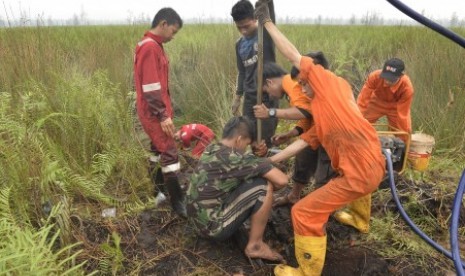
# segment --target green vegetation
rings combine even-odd
[[[3,237],[0,246],[0,271],[19,275],[32,270],[37,275],[81,273],[85,257],[101,260],[100,264],[93,267],[109,274],[116,274],[124,268],[118,232],[109,233],[106,243],[98,250],[83,253],[77,249],[89,249],[76,243],[78,239],[73,234],[73,220],[100,219],[100,210],[108,206],[117,206],[121,216],[141,209],[151,202],[151,185],[147,175],[145,152],[137,139],[133,129],[132,92],[132,68],[133,48],[145,30],[142,26],[91,26],[87,27],[36,27],[0,29],[0,231]],[[304,52],[319,49],[327,54],[334,71],[351,82],[355,93],[359,91],[368,72],[380,67],[386,58],[396,56],[403,58],[416,91],[412,112],[414,129],[436,136],[436,154],[449,158],[440,159],[446,166],[432,165],[458,179],[458,174],[464,167],[465,129],[463,49],[425,28],[408,26],[332,26],[288,25],[281,26],[284,33]],[[233,25],[186,25],[173,41],[165,46],[171,61],[171,91],[177,111],[176,125],[186,122],[201,122],[211,126],[218,134],[224,122],[230,117],[230,105],[235,89],[236,68],[234,46],[238,33]],[[287,69],[291,66],[278,55],[280,63]],[[463,36],[465,29],[457,29]]]

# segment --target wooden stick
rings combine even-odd
[[[262,104],[263,86],[263,62],[264,64],[263,57],[263,25],[259,23],[258,26],[258,58],[257,79],[257,105],[261,105]],[[260,143],[262,139],[262,120],[257,118],[257,142]]]

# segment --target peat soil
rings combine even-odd
[[[174,214],[167,202],[160,206],[142,211],[137,217],[127,217],[103,218],[99,221],[91,220],[74,222],[75,238],[83,243],[81,247],[86,254],[81,258],[87,260],[86,268],[89,272],[102,268],[102,263],[111,267],[112,274],[126,275],[273,275],[274,264],[269,264],[258,261],[251,261],[244,256],[242,249],[247,237],[246,231],[242,230],[232,238],[222,243],[216,243],[197,237],[188,223]],[[454,275],[453,262],[442,256],[432,256],[430,261],[427,255],[421,264],[407,256],[397,258],[386,258],[377,253],[392,245],[390,241],[367,239],[366,234],[361,234],[353,228],[339,223],[330,217],[327,227],[328,241],[327,252],[323,275]],[[398,177],[396,184],[401,201],[408,201],[414,194],[417,201],[421,201],[424,207],[416,215],[428,216],[439,222],[447,219],[451,211],[453,193],[446,196],[438,192],[435,184],[410,180]],[[292,225],[290,217],[290,206],[286,206],[274,209],[267,228],[265,241],[283,255],[289,265],[298,266],[294,254]],[[399,212],[391,197],[376,196],[377,192],[389,195],[389,190],[380,190],[373,194],[372,217],[383,217],[388,212]],[[102,243],[118,249],[123,256],[118,257],[118,253],[109,254]],[[437,237],[444,237],[447,230],[438,225]],[[396,223],[403,224],[406,232],[410,231],[400,217],[396,217]],[[117,233],[120,239],[117,245],[113,233]],[[462,217],[460,226],[464,227]]]

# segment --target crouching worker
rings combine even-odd
[[[192,148],[191,155],[195,158],[199,158],[205,149],[212,141],[215,137],[214,133],[211,129],[206,126],[202,124],[188,124],[182,126],[175,134],[175,139],[180,142],[184,148],[190,148],[194,144],[196,145]]]
[[[292,209],[292,218],[294,233],[295,254],[299,267],[295,268],[287,265],[279,265],[274,268],[275,275],[320,275],[324,265],[326,250],[326,224],[331,213],[352,202],[359,201],[356,209],[363,209],[363,216],[370,207],[367,199],[372,191],[376,190],[385,172],[385,163],[376,131],[368,121],[364,119],[355,102],[349,83],[320,65],[316,65],[311,57],[303,57],[296,48],[279,30],[270,19],[266,0],[259,0],[256,5],[256,15],[261,23],[267,29],[277,48],[300,72],[299,81],[304,91],[311,99],[311,109],[315,125],[315,135],[327,152],[332,162],[333,168],[340,174],[322,187],[309,194],[294,205]],[[299,139],[278,154],[271,157],[272,161],[278,161],[283,160],[295,154],[307,146],[313,134],[308,138],[304,132]],[[358,224],[358,218],[362,220],[364,227],[368,227],[369,217],[359,217],[353,212],[347,215]]]
[[[221,142],[209,145],[201,157],[198,165],[191,176],[189,188],[187,192],[187,210],[189,220],[200,236],[217,241],[222,241],[231,237],[235,232],[246,220],[250,218],[250,226],[249,239],[245,249],[245,254],[250,258],[259,258],[274,261],[282,261],[283,257],[278,253],[270,248],[263,240],[264,231],[271,211],[273,191],[285,187],[289,178],[281,171],[273,166],[268,159],[258,157],[250,153],[246,153],[246,149],[254,140],[255,132],[253,123],[246,117],[235,117],[228,121],[223,130]]]

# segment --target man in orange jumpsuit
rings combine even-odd
[[[294,66],[288,75],[279,65],[269,62],[264,64],[263,75],[264,82],[263,91],[271,96],[272,98],[279,99],[286,95],[290,103],[291,108],[273,110],[268,108],[263,104],[254,106],[255,117],[261,119],[273,116],[281,119],[298,120],[297,125],[291,130],[286,133],[274,135],[272,138],[272,142],[277,145],[287,142],[292,138],[298,136],[307,131],[314,126],[311,111],[311,99],[304,94],[301,87],[295,79],[298,74],[298,70]],[[315,187],[319,188],[327,182],[334,176],[334,172],[331,168],[330,161],[320,160],[326,154],[323,148],[317,145],[315,148],[308,146],[297,154],[295,158],[294,173],[292,177],[293,183],[292,190],[287,194],[275,200],[274,206],[284,205],[289,203],[294,204],[300,199],[301,193],[313,175],[315,179]],[[328,63],[322,52],[313,52],[308,55],[313,57],[315,63],[321,64],[324,68],[328,68]]]
[[[183,21],[174,9],[170,8],[163,8],[157,12],[153,20],[151,29],[145,33],[143,39],[136,45],[134,60],[134,77],[136,92],[136,107],[139,119],[144,130],[150,138],[153,151],[160,155],[161,171],[164,181],[165,186],[168,191],[173,209],[178,214],[185,217],[186,213],[183,194],[178,179],[178,174],[180,166],[176,144],[174,138],[175,127],[172,120],[173,116],[173,111],[168,83],[169,71],[169,61],[163,49],[163,44],[169,42],[182,27]],[[161,176],[160,171],[155,174]]]
[[[387,117],[389,126],[395,127],[395,128],[406,132],[411,133],[411,117],[410,112],[411,104],[413,99],[414,91],[412,84],[408,76],[404,74],[404,70],[405,66],[403,61],[397,58],[391,58],[385,62],[382,70],[376,70],[369,75],[357,99],[357,103],[362,114],[370,123],[374,123],[383,116]],[[405,141],[407,137],[403,136],[399,137]]]
[[[206,126],[202,124],[191,124],[183,125],[177,133],[176,131],[175,138],[181,142],[183,147],[187,148],[191,147],[191,143],[195,143],[195,145],[191,152],[192,156],[198,159],[201,156],[205,149],[215,137],[214,133],[211,129]]]
[[[296,48],[278,29],[269,18],[269,14],[265,0],[259,0],[256,4],[256,15],[261,23],[267,29],[277,48],[294,66],[300,70],[299,81],[304,91],[312,100],[311,106],[313,118],[315,122],[315,134],[331,158],[333,167],[340,175],[320,188],[309,194],[294,205],[292,209],[292,218],[294,230],[295,253],[299,266],[297,269],[286,265],[279,265],[274,269],[275,275],[320,275],[323,267],[326,251],[326,235],[325,226],[331,213],[340,208],[357,200],[362,202],[356,209],[370,208],[363,199],[377,188],[385,172],[385,161],[382,155],[380,143],[375,129],[361,114],[356,104],[349,83],[320,65],[315,65],[311,57],[303,57]],[[307,145],[313,138],[313,133],[307,132],[283,151],[271,157],[272,161],[280,161],[292,156]],[[359,217],[352,213],[354,222],[359,222]]]

